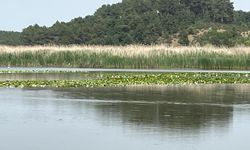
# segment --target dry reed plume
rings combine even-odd
[[[140,45],[118,46],[93,46],[81,45],[83,46],[77,45],[72,45],[70,46],[0,46],[0,53],[16,53],[29,52],[46,51],[52,53],[57,52],[68,51],[72,51],[95,53],[108,53],[112,55],[119,56],[150,56],[154,55],[171,54],[183,54],[204,53],[208,53],[228,55],[246,55],[250,54],[250,47],[235,47],[231,48],[221,47],[222,48],[214,47],[168,47],[164,45],[154,45],[150,46]]]

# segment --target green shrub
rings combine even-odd
[[[220,31],[214,30],[214,29],[206,33],[200,38],[199,37],[198,42],[202,45],[206,45],[211,44],[215,46],[223,46],[232,47],[236,45],[237,43],[238,38],[240,38],[240,34],[233,28],[234,29],[224,31]]]

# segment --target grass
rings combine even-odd
[[[148,46],[138,45],[132,45],[128,46],[57,46],[0,46],[0,66],[23,67],[69,67],[92,68],[133,68],[137,69],[156,68],[166,69],[173,68],[185,68],[208,69],[231,69],[246,70],[250,68],[250,47],[221,48],[211,47],[167,47],[163,45]]]
[[[149,74],[141,73],[117,73],[115,74],[107,74],[99,75],[103,77],[98,79],[80,80],[36,80],[14,81],[0,81],[0,87],[19,87],[23,88],[40,87],[44,88],[45,87],[59,87],[63,88],[78,87],[114,87],[121,86],[144,85],[174,85],[197,84],[250,84],[250,74],[237,74],[229,73],[231,74],[217,73],[156,73],[158,74],[153,73]]]

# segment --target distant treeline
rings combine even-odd
[[[23,43],[21,39],[21,33],[17,32],[12,32],[0,31],[0,44],[9,45],[19,45],[23,44]]]
[[[202,45],[209,44],[219,46],[223,45],[232,46],[237,44],[250,45],[250,38],[246,35],[241,35],[249,30],[250,30],[250,12],[234,11],[233,3],[228,0],[124,0],[120,3],[109,5],[104,5],[96,11],[94,15],[89,16],[76,18],[67,23],[63,22],[56,22],[53,26],[49,27],[35,25],[25,28],[21,33],[11,32],[0,32],[0,44],[17,45],[21,44],[26,45],[35,45],[54,44],[58,45],[79,44],[117,45],[136,44],[152,44],[167,43],[171,44],[176,37],[177,43],[183,45],[189,45],[192,43],[198,43]],[[199,34],[203,30],[206,31]],[[191,34],[193,37],[189,38]]]

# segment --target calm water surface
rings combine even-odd
[[[47,67],[0,67],[0,71],[18,71],[22,70],[23,71],[58,71],[67,72],[71,71],[76,72],[126,72],[124,73],[130,72],[134,72],[139,73],[137,72],[152,73],[193,73],[250,73],[250,71],[248,70],[212,70],[194,69],[112,69],[94,68],[65,68]]]
[[[79,80],[88,79],[99,78],[101,77],[94,73],[90,73],[76,72],[74,73],[66,72],[64,73],[0,73],[0,81],[4,81],[9,80],[9,81],[14,80]]]
[[[144,87],[116,88],[71,89],[8,89],[4,88],[0,89],[0,149],[5,150],[110,150],[209,150],[213,149],[224,150],[249,150],[250,146],[250,85],[199,85],[195,86]]]

